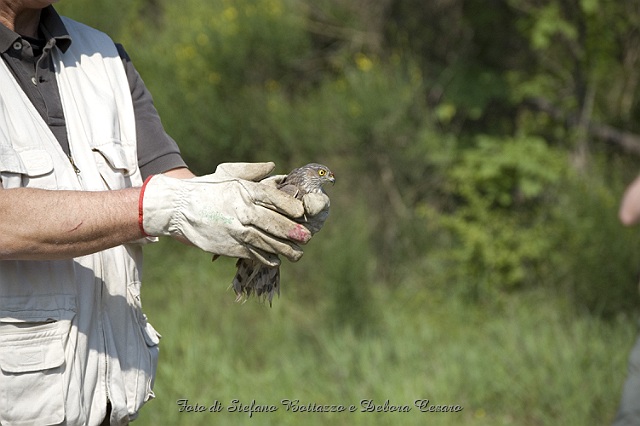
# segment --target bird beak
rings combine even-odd
[[[328,177],[329,177],[329,181],[334,185],[336,180],[334,174],[332,173],[330,173]]]

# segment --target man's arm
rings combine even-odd
[[[195,179],[184,179],[193,175],[183,167],[169,171],[167,176],[155,176],[146,181],[142,188],[131,188],[113,191],[82,191],[44,190],[33,188],[14,188],[0,190],[0,260],[50,260],[71,258],[107,249],[139,238],[147,234],[153,236],[170,236],[190,243],[209,253],[233,257],[254,258],[270,266],[279,264],[278,255],[282,255],[295,262],[302,256],[302,249],[296,244],[309,242],[311,232],[293,219],[304,215],[304,206],[302,202],[271,186],[259,183],[274,167],[273,163],[226,163],[218,166],[215,173]]]
[[[0,260],[50,260],[76,257],[103,250],[143,237],[138,223],[140,187],[113,191],[88,192],[84,191],[56,191],[28,188],[0,189]],[[169,176],[186,179],[195,176],[186,168],[178,168],[164,173]]]
[[[627,187],[622,199],[619,211],[619,218],[622,224],[626,226],[636,225],[640,220],[640,175]]]
[[[76,257],[99,251],[141,238],[142,234],[138,224],[138,203],[140,188],[129,188],[124,190],[91,192],[79,191],[57,191],[28,188],[0,189],[0,260],[50,260]]]
[[[176,168],[163,173],[164,175],[175,178],[182,179],[188,179],[196,177],[188,168],[184,167],[179,167],[181,168]]]

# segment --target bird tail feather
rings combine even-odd
[[[270,307],[275,294],[280,295],[280,272],[279,267],[269,267],[259,262],[246,259],[238,259],[236,264],[237,268],[237,272],[233,279],[232,286],[235,293],[237,302],[244,301],[253,293],[263,301],[268,300]]]

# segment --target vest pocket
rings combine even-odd
[[[137,165],[130,162],[126,152],[120,141],[113,141],[108,143],[92,146],[92,150],[94,154],[94,158],[101,177],[107,188],[111,190],[128,188],[132,186],[130,177],[136,169]]]
[[[16,151],[12,148],[4,146],[0,150],[0,176],[3,188],[30,187],[44,189],[57,189],[57,181],[54,171],[53,160],[48,152],[42,149],[30,149],[22,151]]]
[[[153,390],[154,382],[157,368],[159,351],[159,344],[161,336],[148,321],[146,316],[142,311],[140,296],[141,282],[131,282],[128,287],[128,296],[131,307],[131,311],[136,326],[132,327],[135,336],[133,340],[140,343],[138,348],[129,347],[130,355],[138,359],[139,365],[138,371],[134,372],[135,378],[131,377],[131,383],[136,383],[135,387],[128,390],[128,397],[135,401],[135,407],[139,407],[145,402],[155,397]]]
[[[2,425],[52,424],[58,424],[65,419],[65,406],[63,374],[65,366],[64,344],[68,336],[71,320],[61,320],[50,322],[34,322],[0,323],[0,404],[0,421]]]

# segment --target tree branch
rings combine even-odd
[[[640,157],[640,135],[624,131],[605,124],[589,121],[587,127],[587,131],[589,135],[600,139],[607,143],[611,144],[623,151],[634,155]],[[574,128],[581,125],[581,120],[579,114],[573,113],[568,113],[557,107],[547,100],[543,98],[528,98],[523,103],[524,106],[547,114],[556,121],[561,122],[568,128]]]

